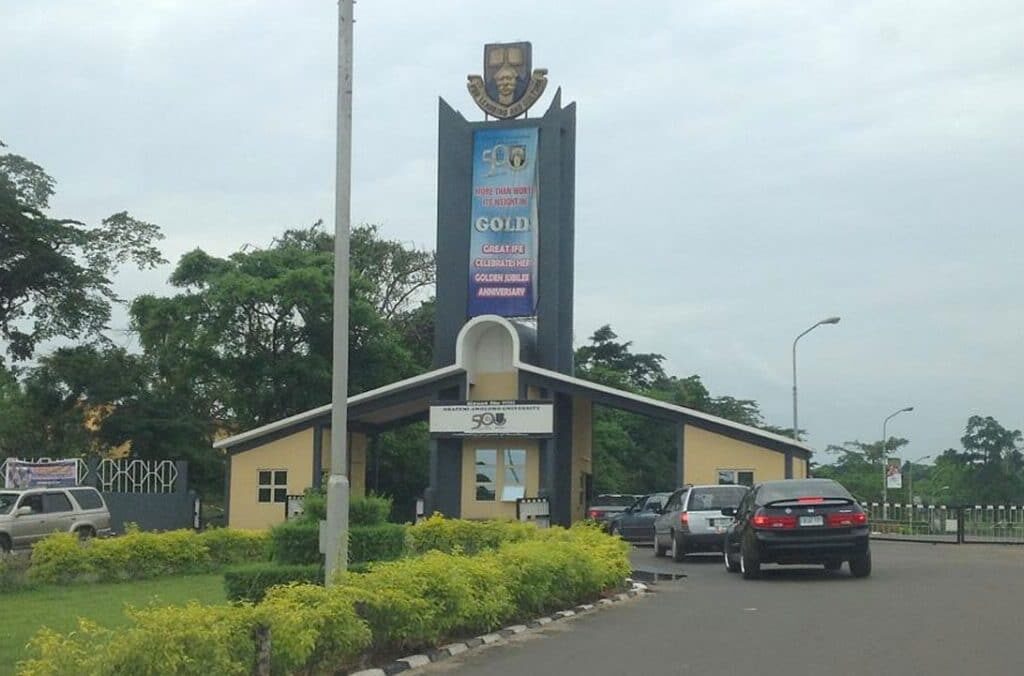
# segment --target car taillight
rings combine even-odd
[[[803,504],[819,504],[824,502],[824,497],[802,497],[798,499],[798,503]]]
[[[759,511],[753,517],[751,522],[754,528],[761,529],[796,529],[797,517],[793,515],[772,515]]]
[[[681,512],[679,517],[681,526],[688,529],[688,524],[689,518],[687,512]]]
[[[867,521],[867,514],[861,510],[854,512],[837,512],[829,513],[826,520],[827,526],[832,528],[861,526],[866,525]]]
[[[588,513],[589,518],[593,519],[597,519],[601,518],[604,514],[604,512],[599,510],[595,510],[591,509]]]

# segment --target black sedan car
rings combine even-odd
[[[830,570],[837,570],[847,561],[853,577],[867,577],[872,572],[867,515],[850,493],[838,483],[829,479],[803,479],[765,482],[752,487],[742,499],[736,509],[724,508],[721,514],[735,517],[725,534],[724,558],[726,567],[730,572],[741,572],[746,580],[760,577],[761,565],[767,563],[790,564],[819,564]]]
[[[653,525],[655,519],[665,504],[670,493],[653,493],[639,498],[622,512],[612,516],[608,523],[608,532],[614,535],[618,535],[629,542],[648,545],[652,543],[654,534]]]

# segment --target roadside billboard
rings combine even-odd
[[[9,458],[5,464],[4,483],[6,488],[59,487],[70,487],[78,485],[78,459],[67,459],[39,462],[25,461]]]

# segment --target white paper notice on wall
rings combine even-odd
[[[520,498],[525,497],[525,487],[520,485],[514,485],[510,486],[505,486],[502,490],[501,501],[506,502],[514,502]]]

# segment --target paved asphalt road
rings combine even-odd
[[[557,626],[421,669],[423,673],[453,672],[460,676],[578,674],[589,676],[649,674],[756,674],[760,676],[818,674],[974,674],[1024,674],[1024,547],[965,545],[961,546],[873,542],[873,576],[864,580],[850,578],[847,568],[831,575],[818,568],[765,566],[764,580],[748,581],[725,571],[718,556],[678,564],[654,558],[650,549],[633,550],[634,568],[686,573],[686,579],[657,583],[654,594],[563,622]]]

